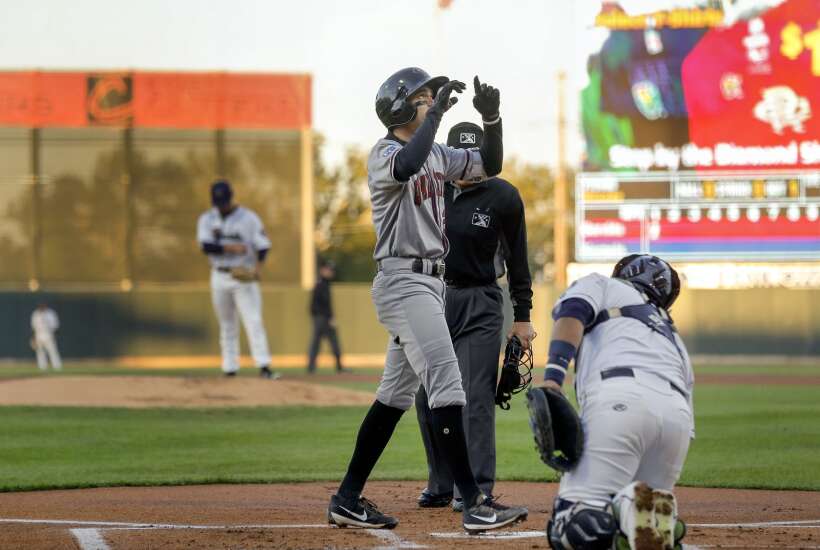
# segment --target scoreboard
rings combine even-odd
[[[612,261],[631,253],[654,253],[678,261],[820,261],[820,0],[746,0],[741,7],[724,1],[721,8],[693,7],[643,14],[626,10],[631,4],[602,1],[595,23],[598,41],[590,37],[586,87],[581,91],[581,118],[585,149],[582,169],[576,176],[576,258],[583,262]],[[719,4],[691,2],[690,6]]]
[[[804,172],[710,173],[698,172],[626,174],[616,173],[582,173],[576,178],[576,258],[581,261],[609,260],[633,253],[654,253],[673,260],[820,260],[820,171]]]

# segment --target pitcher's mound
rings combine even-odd
[[[0,405],[82,406],[129,407],[137,408],[152,407],[221,407],[303,405],[320,406],[371,405],[374,394],[329,386],[282,380],[269,380],[254,378],[192,378],[133,376],[78,376],[18,379],[0,382]]]

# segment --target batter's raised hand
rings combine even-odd
[[[451,97],[452,92],[461,93],[466,89],[466,85],[462,82],[455,80],[451,80],[440,87],[437,93],[431,110],[436,110],[441,112],[442,114],[448,110],[457,103],[458,99],[457,97]]]
[[[475,95],[473,99],[473,104],[477,111],[481,114],[484,121],[492,121],[498,118],[500,103],[500,94],[499,90],[486,84],[482,84],[477,75],[474,78],[474,87]]]

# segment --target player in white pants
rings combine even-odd
[[[40,370],[47,370],[50,362],[51,366],[54,370],[61,370],[62,366],[61,359],[54,334],[59,327],[59,320],[55,311],[51,309],[44,303],[40,303],[31,316],[31,326],[33,333],[33,340],[38,366]]]
[[[575,386],[584,434],[584,450],[577,467],[563,475],[547,533],[551,548],[558,550],[630,549],[635,550],[678,550],[686,526],[678,520],[675,498],[671,492],[680,475],[694,431],[692,400],[694,379],[688,354],[668,313],[680,290],[678,275],[668,263],[654,256],[635,254],[619,260],[610,278],[595,273],[577,280],[559,299],[553,311],[554,324],[544,385],[560,390],[568,364],[575,358],[576,372]]]
[[[212,302],[219,321],[222,358],[222,369],[226,376],[234,376],[239,368],[239,318],[244,326],[251,350],[251,354],[262,377],[274,379],[279,377],[269,367],[271,359],[261,311],[262,301],[258,281],[259,268],[271,245],[260,219],[256,213],[233,202],[233,193],[228,181],[220,180],[211,185],[211,195],[213,207],[200,216],[197,229],[197,237],[203,251],[208,257],[212,268],[211,275]],[[239,270],[245,272],[239,279]]]

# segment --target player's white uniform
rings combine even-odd
[[[642,480],[657,489],[671,490],[679,477],[694,430],[692,396],[694,380],[690,361],[683,342],[675,331],[675,343],[639,320],[625,317],[615,317],[599,324],[584,336],[576,358],[576,387],[585,439],[584,451],[577,467],[562,477],[558,496],[566,500],[604,506],[614,494],[635,480]],[[592,273],[578,280],[560,297],[556,306],[570,298],[581,298],[591,305],[596,315],[603,310],[646,303],[641,294],[627,281]],[[622,375],[631,370],[632,376]]]
[[[34,333],[36,353],[38,367],[42,370],[47,370],[50,361],[52,368],[59,371],[62,367],[61,358],[56,343],[54,333],[59,327],[59,320],[55,311],[49,308],[42,309],[38,308],[32,313],[31,320],[31,327]]]
[[[254,268],[257,262],[258,251],[270,249],[271,243],[257,214],[246,208],[238,206],[224,219],[217,208],[211,208],[199,217],[197,231],[197,238],[200,244],[208,243],[221,245],[239,243],[246,246],[245,254],[208,254],[211,267],[211,288],[213,305],[219,321],[223,372],[236,372],[239,368],[239,317],[243,323],[253,359],[257,367],[269,366],[270,360],[268,344],[262,317],[260,288],[257,282],[239,282],[231,276],[230,269],[236,267]]]

